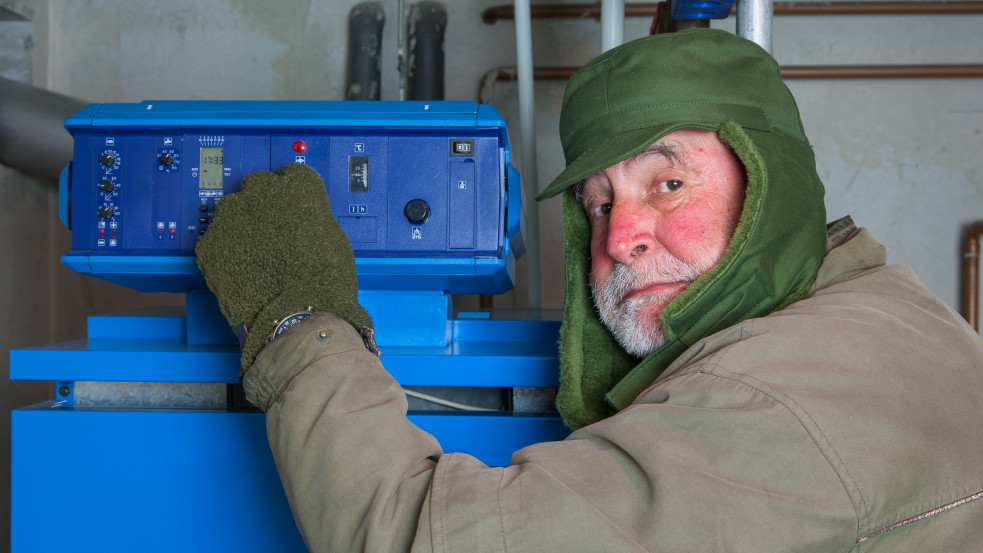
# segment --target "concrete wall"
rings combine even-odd
[[[175,0],[0,0],[0,4],[28,17],[35,23],[34,82],[55,91],[93,101],[124,102],[152,99],[342,99],[344,85],[348,12],[355,1]],[[910,264],[947,303],[958,305],[959,232],[966,223],[983,218],[983,84],[980,79],[791,81],[826,184],[830,219],[849,214],[888,246],[889,262]],[[171,297],[144,296],[75,275],[58,264],[58,257],[67,250],[67,232],[57,220],[53,186],[0,167],[0,251],[5,267],[0,274],[0,348],[5,349],[81,337],[85,314],[177,300]],[[776,17],[774,35],[775,56],[782,64],[983,63],[982,16],[825,17]],[[444,2],[448,9],[446,98],[458,100],[477,100],[482,75],[496,67],[515,64],[514,27],[510,20],[485,25],[480,16],[485,8],[509,3],[504,0]],[[537,66],[581,65],[598,52],[599,23],[592,19],[534,21],[534,59]],[[542,188],[562,169],[563,161],[556,134],[563,82],[543,82],[536,83],[539,181]],[[563,293],[559,200],[541,205],[543,296],[545,307],[560,307]],[[385,0],[386,22],[383,46],[383,99],[395,99],[396,1]],[[7,381],[5,369],[0,409],[6,421],[10,410],[49,396],[50,384]],[[514,157],[520,153],[515,84],[502,82],[486,87],[485,98],[499,107],[511,127]],[[524,260],[516,291],[496,300],[498,306],[525,307]],[[650,20],[635,17],[626,22],[626,39],[647,35]],[[8,460],[9,441],[3,438],[3,462]],[[0,501],[7,510],[7,481]],[[714,25],[733,29],[733,19]]]

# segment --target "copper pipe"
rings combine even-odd
[[[963,316],[975,331],[979,332],[978,308],[979,304],[979,272],[980,234],[983,234],[983,221],[979,221],[967,226],[964,237],[963,260]]]
[[[566,4],[568,5],[538,6],[530,6],[531,18],[600,18],[600,6],[595,4]],[[512,5],[487,8],[482,15],[483,22],[490,24],[494,23],[500,19],[514,19],[514,10]],[[652,17],[657,9],[657,3],[649,4],[625,4],[625,17],[640,16]]]
[[[944,78],[983,77],[983,65],[896,65],[890,66],[877,65],[873,66],[790,66],[782,67],[781,74],[784,79],[826,79],[841,78],[845,79],[896,78]]]
[[[964,14],[978,14],[983,13],[983,2],[973,1],[961,2],[829,2],[807,3],[774,3],[773,10],[774,15],[941,15]]]
[[[774,15],[933,15],[978,14],[983,13],[983,2],[973,1],[941,2],[901,2],[827,2],[805,3],[775,3],[773,9]],[[531,6],[531,18],[589,18],[600,19],[600,6],[595,4],[568,4],[549,6]],[[513,6],[499,6],[486,9],[482,15],[483,22],[490,24],[501,19],[514,19]],[[657,9],[659,3],[625,4],[625,17],[652,17]]]
[[[873,78],[946,78],[983,77],[983,65],[899,65],[895,66],[874,65],[870,66],[785,66],[781,70],[784,79],[828,79],[841,78],[850,79]],[[540,67],[534,69],[533,75],[536,80],[567,80],[579,67]],[[515,81],[515,69],[502,67],[497,69],[494,81]]]

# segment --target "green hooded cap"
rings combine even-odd
[[[760,46],[725,31],[698,29],[642,38],[610,50],[581,68],[569,81],[561,110],[560,131],[567,167],[539,196],[540,200],[562,193],[565,232],[566,292],[560,344],[561,382],[556,404],[567,425],[576,429],[600,420],[630,404],[686,349],[704,337],[747,319],[767,315],[807,295],[826,249],[824,192],[793,96],[782,81],[778,64]],[[641,361],[621,349],[599,318],[590,291],[589,223],[575,196],[574,186],[593,174],[637,154],[668,133],[684,128],[716,131],[723,142],[733,149],[747,171],[746,201],[734,237],[720,262],[683,292],[660,314],[668,343]]]

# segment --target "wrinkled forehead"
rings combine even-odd
[[[577,200],[582,203],[585,188],[592,182],[603,181],[605,172],[617,167],[630,170],[635,166],[654,158],[661,160],[670,168],[679,167],[688,170],[693,170],[695,166],[723,161],[725,156],[739,165],[744,181],[742,185],[746,183],[746,168],[732,148],[721,140],[716,132],[699,129],[680,129],[664,136],[653,142],[640,152],[591,175],[574,185],[574,189]],[[707,140],[715,147],[710,151],[697,147],[697,144],[706,144]]]

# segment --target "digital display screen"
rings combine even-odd
[[[199,179],[199,189],[206,190],[223,189],[223,183],[224,147],[201,147],[200,152]]]

